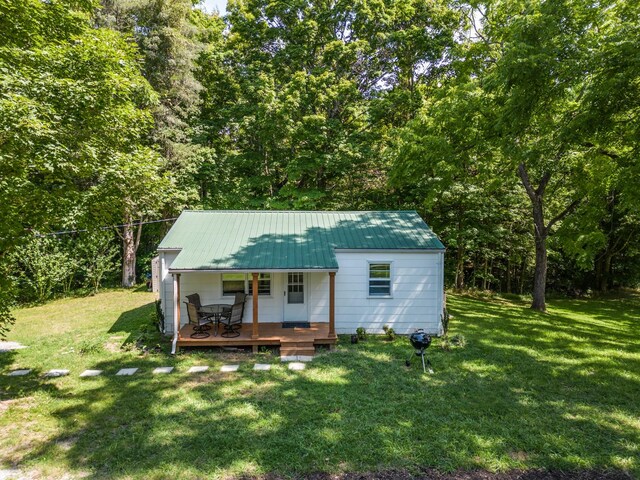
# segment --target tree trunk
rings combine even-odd
[[[130,220],[123,226],[123,232],[121,237],[123,241],[123,257],[122,280],[122,286],[126,288],[133,287],[136,283],[136,264],[137,252],[140,242],[143,225],[143,220],[141,217],[137,231],[134,237],[134,226]]]
[[[464,287],[464,248],[459,240],[458,244],[456,260],[455,279],[455,287],[457,291],[461,291]]]
[[[122,287],[129,288],[134,286],[136,282],[136,254],[133,225],[129,224],[123,227],[122,239],[123,241],[123,256],[122,279]]]
[[[533,188],[524,164],[520,164],[518,168],[518,172],[527,193],[531,201],[534,227],[535,247],[535,261],[533,291],[533,299],[531,308],[542,312],[546,311],[546,301],[545,303],[546,289],[547,257],[546,240],[548,231],[545,225],[543,205],[544,192],[551,177],[549,173],[545,174],[541,179],[537,188]]]
[[[547,260],[546,235],[538,235],[538,226],[536,226],[535,251],[536,251],[535,262],[535,268],[533,290],[533,300],[531,308],[542,312],[546,311],[546,306],[545,302],[546,290]]]
[[[600,280],[600,291],[605,293],[608,291],[609,281],[611,266],[612,255],[608,253],[606,254],[603,264],[602,274]]]
[[[485,257],[484,268],[484,270],[482,282],[482,290],[485,291],[487,290],[487,285],[488,265],[488,257]]]
[[[553,218],[545,226],[544,217],[544,198],[545,190],[551,178],[551,173],[547,172],[542,175],[538,187],[534,189],[530,181],[525,165],[522,162],[518,167],[518,173],[532,204],[532,208],[534,225],[535,247],[536,253],[533,292],[533,300],[531,308],[542,312],[546,311],[545,297],[546,293],[547,257],[547,253],[546,240],[554,224],[563,219],[579,205],[580,201],[576,199],[572,202],[560,213]]]

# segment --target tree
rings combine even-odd
[[[108,209],[102,208],[94,213],[95,217],[100,218],[108,225],[122,222],[122,230],[116,229],[122,243],[122,286],[128,288],[136,284],[136,256],[145,220],[156,218],[169,207],[174,208],[182,198],[182,194],[170,172],[163,169],[163,158],[149,147],[140,147],[133,151],[115,155],[110,165],[100,171],[97,181],[88,194],[88,204],[97,206],[109,205]]]
[[[96,14],[96,24],[118,31],[134,38],[142,58],[142,73],[158,95],[159,101],[153,108],[154,128],[150,133],[152,142],[157,145],[165,163],[163,168],[172,172],[185,188],[191,185],[193,167],[197,154],[197,146],[192,141],[191,119],[199,112],[199,93],[201,86],[194,76],[195,60],[204,46],[200,33],[204,14],[194,9],[192,0],[144,0],[132,2],[128,0],[102,0],[102,7]]]
[[[211,151],[209,157],[222,172],[231,172],[230,193],[238,205],[277,208],[360,208],[372,203],[366,196],[373,185],[385,183],[371,178],[385,175],[386,166],[381,161],[389,127],[414,114],[418,101],[404,101],[420,94],[420,85],[430,78],[453,43],[453,32],[459,21],[458,15],[441,2],[402,1],[391,4],[348,2],[289,3],[272,0],[250,0],[229,3],[228,10],[229,31],[225,38],[223,51],[209,51],[201,60],[199,77],[204,86],[202,121],[205,130],[201,140]],[[202,185],[201,191],[211,194],[214,188]]]
[[[105,276],[114,271],[117,267],[116,259],[118,251],[112,240],[113,234],[99,231],[84,236],[79,240],[78,250],[83,259],[82,266],[82,272],[84,279],[84,285],[90,288],[93,293],[97,293],[101,283]]]
[[[0,31],[2,47],[0,54],[0,165],[0,215],[3,219],[0,228],[0,259],[6,269],[9,256],[20,246],[27,244],[34,231],[45,233],[55,230],[92,224],[97,220],[88,213],[108,209],[109,205],[90,193],[102,171],[109,169],[114,159],[125,157],[144,143],[152,122],[150,109],[156,99],[152,89],[140,73],[136,48],[122,35],[109,29],[94,29],[89,21],[95,5],[92,1],[70,1],[42,2],[38,0],[19,2],[0,0]],[[0,302],[3,306],[9,304],[9,300]],[[11,291],[3,285],[2,292]]]

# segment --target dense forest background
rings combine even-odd
[[[544,310],[544,288],[572,296],[640,284],[640,129],[640,8],[637,1],[517,0],[466,2],[435,0],[230,0],[225,16],[204,13],[192,0],[0,0],[0,303],[5,321],[12,305],[117,283],[130,286],[145,280],[155,248],[171,222],[145,223],[174,217],[184,208],[227,209],[416,209],[447,245],[446,279],[448,286],[525,294],[537,291],[543,298],[532,306]]]

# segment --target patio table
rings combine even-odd
[[[210,304],[206,305],[202,305],[199,310],[214,319],[214,336],[217,336],[218,332],[220,319],[224,313],[230,311],[233,305],[227,304]]]

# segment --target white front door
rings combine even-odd
[[[289,272],[284,274],[285,278],[284,305],[284,322],[306,322],[308,318],[307,311],[307,299],[306,276],[305,272]]]

